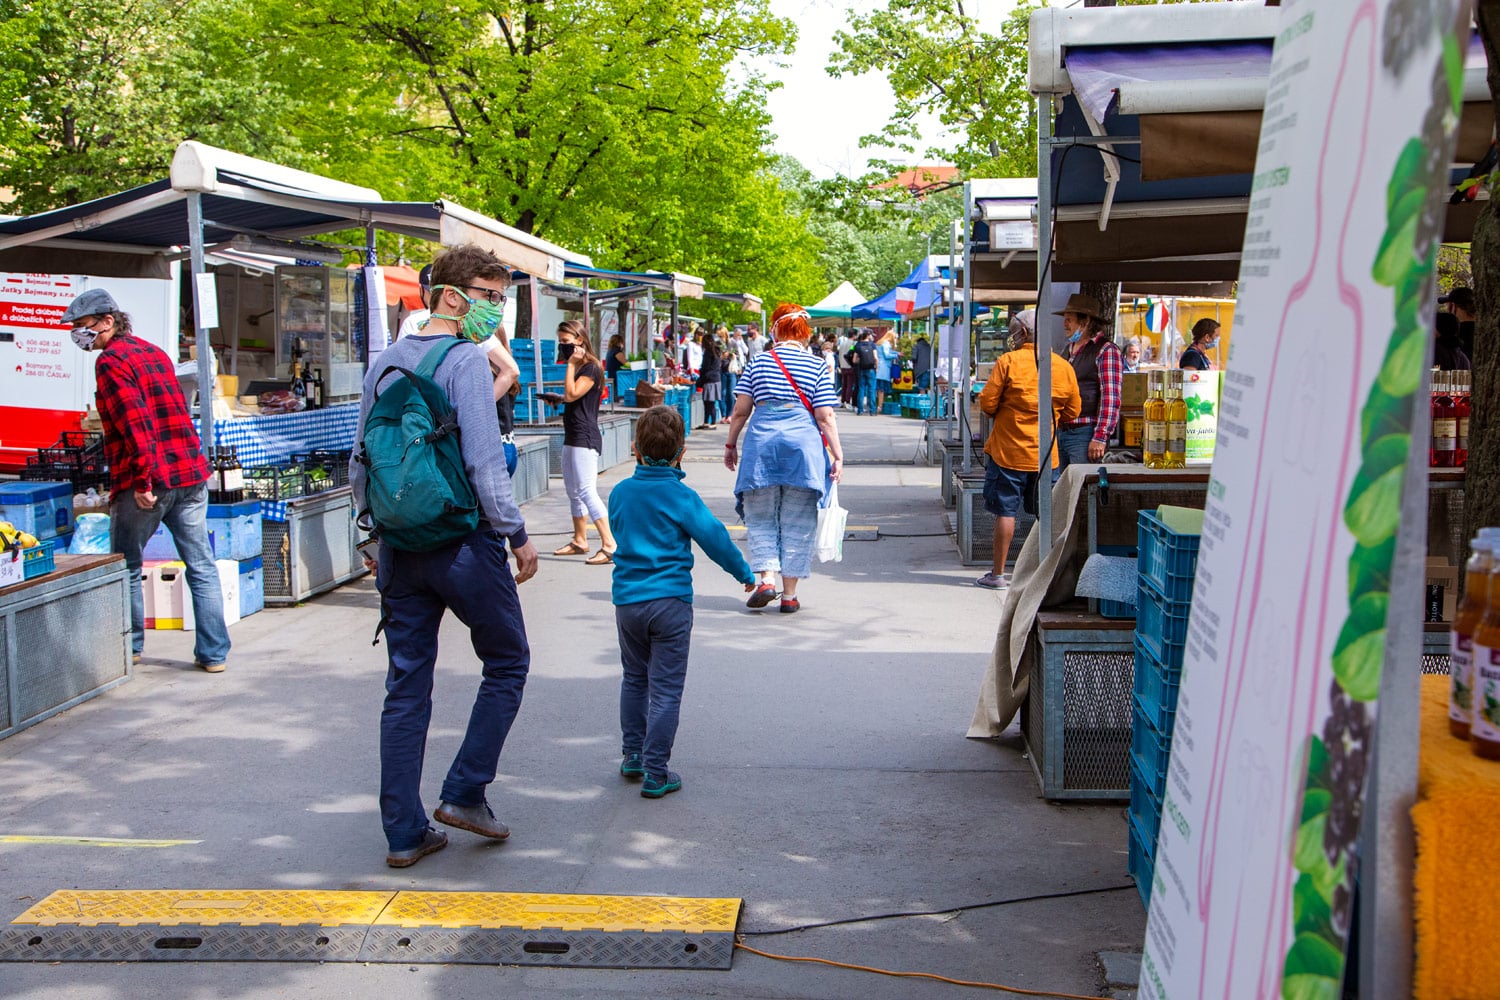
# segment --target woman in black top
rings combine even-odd
[[[617,392],[616,377],[620,371],[628,367],[624,338],[622,334],[615,334],[609,339],[605,357],[605,372],[612,392]]]
[[[598,422],[599,405],[604,391],[604,370],[593,351],[587,330],[581,322],[569,319],[558,326],[559,362],[566,362],[563,415],[564,439],[562,467],[565,490],[569,498],[573,529],[569,543],[555,551],[553,555],[584,555],[588,554],[587,525],[592,520],[601,538],[601,549],[585,561],[593,566],[611,563],[616,544],[609,526],[607,508],[597,492],[598,457],[602,450],[602,436]]]
[[[722,391],[722,357],[714,338],[710,334],[702,338],[702,357],[697,384],[701,391],[705,414],[705,422],[700,429],[717,427]]]
[[[1180,359],[1180,369],[1213,370],[1213,364],[1207,355],[1206,351],[1216,346],[1220,327],[1219,321],[1206,317],[1197,321],[1192,329],[1193,342],[1184,352]]]

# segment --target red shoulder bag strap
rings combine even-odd
[[[829,447],[828,440],[817,421],[813,406],[773,347],[769,352],[783,373],[814,420],[819,429],[825,449]]]

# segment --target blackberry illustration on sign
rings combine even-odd
[[[1470,21],[1465,0],[1282,0],[1242,259],[1235,337],[1224,380],[1213,468],[1155,863],[1141,993],[1156,1000],[1212,997],[1335,1000],[1343,978],[1370,740],[1375,720],[1411,431],[1430,338],[1426,319],[1435,310],[1435,270]]]

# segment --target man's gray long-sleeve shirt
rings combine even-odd
[[[466,341],[451,349],[434,375],[434,381],[444,391],[455,411],[459,423],[461,449],[468,476],[480,504],[481,520],[506,537],[513,549],[526,545],[528,540],[523,517],[514,498],[496,414],[490,368],[485,352],[477,345]],[[355,456],[359,454],[365,423],[375,399],[376,385],[387,386],[400,374],[386,372],[395,366],[415,373],[429,349],[445,339],[445,335],[403,337],[376,357],[365,377],[355,440]],[[358,512],[365,509],[366,468],[356,457],[350,462],[350,481]]]

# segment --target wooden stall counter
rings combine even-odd
[[[0,589],[0,738],[4,738],[127,681],[132,674],[130,650],[130,606],[128,576],[122,555],[74,556],[55,555],[55,571]]]

